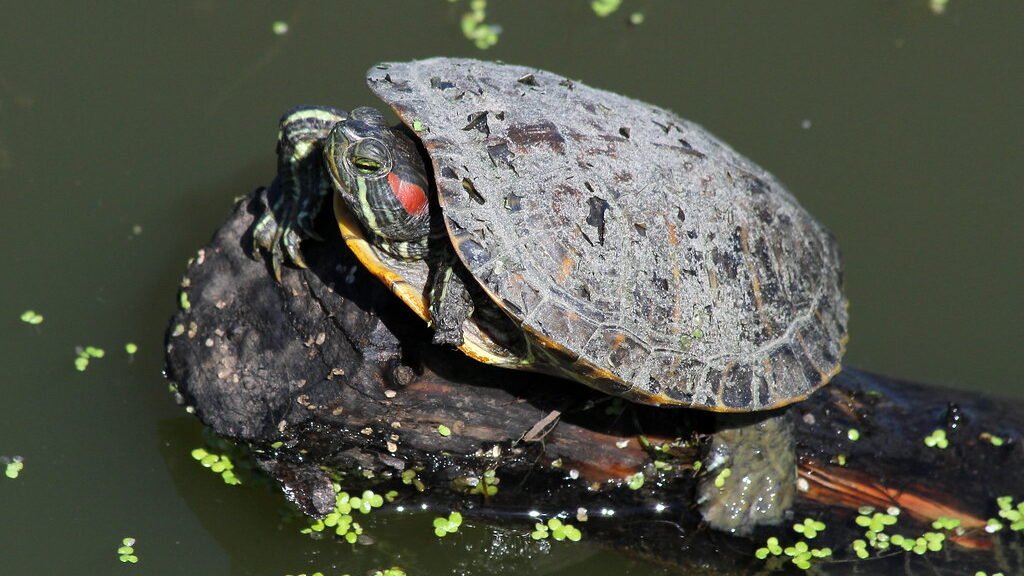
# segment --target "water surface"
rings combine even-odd
[[[1022,329],[1024,181],[1024,70],[1024,4],[951,1],[944,16],[931,13],[925,0],[845,3],[775,2],[626,2],[608,19],[597,18],[585,1],[490,1],[488,19],[504,27],[498,45],[483,53],[463,37],[458,24],[467,2],[350,1],[259,4],[199,0],[187,3],[11,4],[0,21],[0,246],[5,281],[0,283],[1,455],[22,455],[26,465],[18,480],[0,479],[0,572],[15,574],[261,574],[362,572],[398,563],[412,574],[522,572],[607,575],[661,570],[580,544],[518,554],[515,540],[481,527],[439,543],[429,529],[430,516],[393,517],[368,525],[378,544],[358,548],[309,540],[283,517],[279,497],[263,488],[231,488],[189,459],[189,450],[202,444],[199,423],[172,404],[161,376],[163,330],[176,304],[176,286],[185,264],[229,212],[233,199],[272,178],[277,117],[295,104],[318,103],[349,107],[372,102],[362,74],[374,62],[442,55],[485,57],[544,68],[673,109],[705,126],[776,174],[838,237],[843,248],[851,315],[849,363],[881,373],[989,393],[1022,396]],[[75,346],[98,345],[108,353],[83,372],[74,370]],[[121,565],[114,550],[126,535],[137,538],[138,566]],[[45,315],[38,327],[17,320],[27,308]],[[625,18],[636,10],[647,15],[644,24],[630,28]],[[273,22],[287,22],[288,34],[274,35]],[[140,346],[133,358],[122,350],[128,341]]]

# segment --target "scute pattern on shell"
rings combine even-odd
[[[847,315],[842,291],[839,250],[832,236],[799,205],[774,177],[695,124],[663,109],[531,68],[467,60],[438,58],[377,66],[368,73],[369,87],[414,128],[430,154],[448,230],[463,261],[493,298],[542,344],[549,340],[562,348],[562,362],[579,380],[620,396],[652,404],[677,404],[719,411],[765,410],[802,399],[838,371],[845,343]]]

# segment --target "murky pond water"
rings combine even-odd
[[[463,37],[459,22],[469,3],[381,1],[251,5],[198,0],[175,4],[8,5],[0,22],[0,246],[5,281],[0,284],[0,456],[23,455],[25,466],[17,479],[0,478],[0,572],[12,574],[215,574],[360,573],[397,564],[412,574],[521,572],[608,575],[662,570],[582,544],[551,546],[549,553],[480,526],[438,543],[427,516],[394,515],[365,524],[377,544],[357,547],[309,540],[284,513],[279,495],[259,487],[230,487],[192,461],[189,452],[203,443],[200,424],[173,404],[161,377],[163,333],[184,264],[229,212],[233,198],[271,180],[277,117],[295,104],[320,103],[349,107],[372,102],[362,74],[374,62],[440,55],[477,56],[537,66],[667,107],[704,125],[780,177],[806,206],[837,235],[844,250],[852,336],[847,363],[892,375],[992,393],[1022,396],[1024,317],[1019,299],[1024,289],[1024,161],[1024,70],[1024,4],[953,1],[937,16],[925,0],[846,3],[625,1],[618,13],[598,19],[587,1],[490,1],[487,19],[504,27],[498,44],[483,53]],[[123,537],[135,537],[139,565],[121,565],[115,553]],[[75,369],[76,345],[104,348],[83,373]],[[38,326],[18,320],[29,308],[45,316]],[[638,27],[626,23],[634,11],[646,15]],[[275,35],[274,22],[287,22],[287,33]]]

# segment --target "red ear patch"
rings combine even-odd
[[[395,196],[408,214],[413,215],[421,214],[426,211],[428,202],[427,196],[422,187],[416,184],[402,180],[393,172],[388,175],[388,182]]]

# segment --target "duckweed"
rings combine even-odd
[[[470,11],[463,14],[461,22],[462,31],[466,38],[472,41],[480,49],[486,49],[496,44],[502,30],[500,26],[486,23],[486,10],[487,4],[486,0],[471,0],[470,5]]]
[[[900,534],[894,534],[889,537],[889,541],[892,545],[900,547],[909,552],[915,547],[916,541],[915,539],[906,537]]]
[[[442,517],[438,517],[433,520],[434,534],[439,537],[443,537],[449,534],[457,532],[462,522],[462,515],[458,512],[452,511],[447,518]]]
[[[724,489],[725,483],[727,479],[731,476],[732,472],[730,468],[725,468],[719,472],[714,481],[714,486],[719,489]]]
[[[563,523],[556,518],[553,518],[548,521],[548,525],[551,530],[552,537],[557,541],[561,541],[567,539],[571,541],[579,541],[581,538],[581,532],[575,527],[567,523]]]
[[[31,325],[38,325],[42,323],[44,319],[44,317],[32,310],[27,310],[20,315],[21,321]]]
[[[982,433],[980,436],[982,439],[988,441],[992,445],[996,447],[1002,447],[1005,443],[1005,439],[999,436],[989,433]]]
[[[131,563],[133,564],[138,562],[138,558],[135,554],[134,546],[136,542],[135,538],[127,537],[122,539],[122,545],[117,550],[119,560],[123,563]]]
[[[496,470],[490,469],[485,471],[481,478],[475,479],[476,483],[472,487],[469,492],[471,494],[478,494],[488,496],[495,496],[498,492],[498,485],[501,481],[496,475]]]
[[[768,537],[765,546],[755,551],[755,557],[763,561],[770,556],[777,557],[787,556],[794,565],[803,570],[809,569],[814,560],[826,558],[832,556],[832,551],[829,547],[819,548],[812,548],[803,540],[798,541],[791,546],[782,548],[777,537]]]
[[[413,130],[418,133],[424,131],[425,127],[423,123],[419,120],[413,120],[412,125]]]
[[[856,556],[861,559],[866,559],[870,556],[870,552],[868,550],[866,540],[858,539],[854,540],[851,546]]]
[[[372,509],[381,507],[384,502],[384,498],[370,490],[365,490],[361,496],[353,496],[349,498],[349,503],[352,509],[358,510],[365,515],[370,513]]]
[[[802,523],[795,524],[793,528],[794,531],[801,534],[805,537],[811,539],[815,538],[818,534],[826,529],[825,523],[807,517]]]
[[[876,512],[872,507],[861,507],[854,522],[859,526],[867,528],[864,539],[855,540],[851,546],[853,552],[859,559],[865,559],[871,556],[870,548],[880,551],[895,547],[907,552],[921,555],[942,550],[947,537],[945,533],[937,531],[926,532],[917,537],[912,537],[899,534],[887,534],[884,530],[898,523],[899,507],[890,507],[885,514]],[[935,530],[952,531],[961,527],[960,519],[942,516],[934,520],[931,525]]]
[[[395,566],[381,571],[374,572],[372,576],[406,576],[406,572],[400,567]]]
[[[314,521],[306,528],[299,531],[304,534],[322,533],[328,529],[333,530],[336,535],[343,538],[350,544],[355,544],[363,531],[362,527],[353,520],[352,512],[357,510],[364,514],[368,514],[375,508],[383,506],[384,498],[370,490],[366,490],[359,496],[351,496],[348,492],[342,491],[340,485],[332,482],[332,487],[336,495],[336,503],[334,509],[323,519]]]
[[[812,558],[822,558],[831,556],[831,549],[827,548],[817,549],[812,549],[803,541],[799,541],[793,546],[784,549],[784,553],[792,558],[792,563],[801,569],[806,570],[810,567]]]
[[[891,544],[890,536],[884,532],[886,528],[894,525],[898,522],[899,508],[891,506],[885,513],[875,512],[874,507],[866,506],[858,509],[858,515],[855,519],[855,523],[861,527],[866,528],[864,540],[855,540],[851,545],[855,555],[862,559],[870,556],[869,547],[879,550],[887,550]]]
[[[946,432],[944,429],[936,429],[928,436],[924,438],[924,444],[929,447],[941,449],[947,448],[949,444]]]
[[[644,13],[640,12],[634,12],[630,14],[629,21],[631,25],[637,26],[641,25],[645,21],[645,17]]]
[[[643,472],[638,472],[634,474],[629,476],[626,480],[628,488],[632,490],[638,490],[643,486],[645,478]]]
[[[849,440],[855,442],[860,439],[860,431],[855,428],[850,428],[847,432],[847,436]]]
[[[999,508],[998,516],[1011,523],[1009,525],[1010,530],[1015,532],[1024,531],[1024,501],[1016,503],[1014,503],[1012,496],[1004,496],[997,499],[997,504]]]
[[[288,23],[284,21],[279,20],[272,23],[272,30],[273,34],[280,36],[288,33],[289,29]]]
[[[102,359],[105,355],[105,351],[99,347],[89,346],[82,347],[80,346],[75,348],[77,355],[74,364],[77,371],[84,371],[88,366],[91,359]]]
[[[580,541],[582,537],[581,533],[577,528],[570,524],[564,523],[558,518],[551,518],[546,523],[536,523],[534,527],[536,529],[531,533],[531,537],[535,540],[542,540],[550,537],[558,541],[569,540],[575,542]]]
[[[619,9],[623,0],[592,0],[591,5],[592,10],[600,17],[607,17]]]
[[[672,469],[672,464],[663,460],[659,460],[655,459],[653,463],[655,470],[662,471],[667,471]]]
[[[22,456],[13,456],[6,464],[4,474],[8,479],[16,479],[24,467],[24,462]],[[4,458],[0,458],[0,462],[6,459]]]
[[[895,534],[888,538],[889,543],[902,549],[907,552],[912,552],[919,555],[922,555],[928,552],[937,552],[942,550],[945,535],[937,532],[927,532],[916,538],[905,537],[899,534]]]
[[[241,480],[234,473],[234,466],[230,459],[227,455],[210,453],[205,448],[196,448],[191,451],[191,456],[203,466],[220,475],[226,485],[236,485],[241,484]]]
[[[135,355],[138,350],[138,346],[134,343],[129,342],[125,344],[125,352],[130,355]]]
[[[958,528],[961,524],[960,519],[943,516],[941,516],[932,522],[932,527],[937,530],[952,530]]]
[[[766,546],[755,551],[755,555],[758,559],[763,560],[767,558],[769,554],[777,556],[782,554],[783,550],[779,543],[778,537],[769,537],[766,542]]]
[[[885,530],[885,528],[896,524],[898,520],[897,516],[886,513],[875,512],[870,508],[862,508],[858,516],[856,517],[855,522],[858,526],[866,528],[873,533],[879,533]]]
[[[402,484],[413,485],[418,492],[425,492],[425,485],[417,476],[417,472],[412,469],[407,469],[402,472],[401,477]]]
[[[447,426],[443,424],[439,424],[437,428],[437,433],[443,437],[449,437],[451,434],[451,429]]]
[[[943,542],[946,537],[944,534],[935,532],[925,532],[922,536],[915,540],[914,553],[923,554],[924,552],[919,550],[922,545],[928,550],[926,551],[937,552],[943,548]]]

